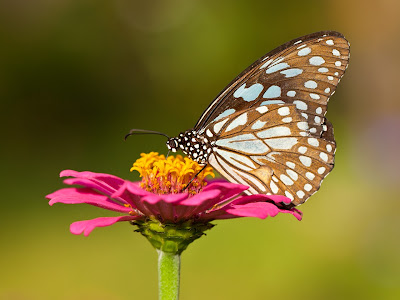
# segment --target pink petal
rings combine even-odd
[[[149,211],[150,211],[152,216],[160,217],[164,221],[168,221],[173,222],[182,219],[184,212],[182,212],[188,208],[179,203],[189,197],[187,193],[181,193],[179,194],[171,194],[159,195],[153,194],[145,196],[141,198],[141,205],[145,207]]]
[[[100,194],[90,189],[82,188],[64,188],[46,196],[47,199],[50,199],[49,204],[51,207],[54,203],[75,204],[88,204],[99,207],[109,210],[120,212],[129,213],[132,209],[113,202],[106,196]]]
[[[111,175],[102,173],[95,173],[86,171],[82,172],[79,172],[71,170],[65,170],[60,173],[60,177],[76,177],[74,178],[69,178],[64,180],[64,183],[71,185],[82,185],[82,186],[95,189],[105,194],[109,195],[116,191],[124,182],[124,180],[116,176]]]
[[[259,218],[264,219],[269,216],[273,217],[280,213],[287,213],[291,214],[295,217],[300,221],[302,218],[302,212],[294,208],[290,209],[282,209],[271,203],[265,202],[258,202],[256,203],[249,203],[242,205],[231,205],[222,209],[214,211],[202,216],[202,219],[208,220],[213,219],[228,219],[240,217],[255,217]]]
[[[137,209],[145,215],[150,216],[154,215],[151,209],[147,208],[147,204],[142,201],[142,197],[145,195],[153,194],[142,189],[132,182],[126,181],[125,182],[112,196],[113,198],[117,197],[122,198],[129,202],[132,206],[133,207]]]
[[[123,185],[121,185],[118,189],[112,196],[115,197],[120,197],[126,190],[133,194],[138,196],[142,196],[153,195],[153,193],[149,192],[144,189],[141,188],[137,182],[135,182],[125,181]]]
[[[188,193],[180,193],[176,194],[164,194],[162,195],[152,194],[142,197],[142,201],[147,202],[147,203],[152,205],[156,204],[160,202],[168,203],[171,205],[175,205],[179,204],[184,200],[188,198]]]
[[[254,202],[259,202],[272,201],[277,204],[282,203],[289,204],[291,203],[291,199],[287,197],[280,195],[273,195],[257,194],[255,195],[248,195],[240,197],[232,201],[231,204],[235,204],[236,205],[249,203]]]
[[[87,220],[75,222],[70,225],[70,232],[77,235],[84,233],[84,236],[88,236],[96,227],[102,227],[109,226],[121,221],[129,221],[134,220],[140,218],[139,216],[121,216],[119,217],[102,217],[90,220]]]
[[[202,190],[205,191],[213,189],[218,189],[224,192],[225,196],[225,200],[226,199],[233,196],[231,195],[236,195],[241,193],[249,188],[249,187],[244,185],[232,183],[224,181],[214,181],[210,183]]]
[[[222,191],[218,189],[207,189],[209,190],[204,190],[197,194],[193,195],[193,196],[186,199],[185,199],[179,203],[180,205],[193,206],[197,206],[204,205],[204,203],[219,201]],[[209,207],[216,203],[214,203],[210,205],[206,205],[208,209]],[[222,195],[223,198],[226,195]],[[218,200],[214,199],[218,198]]]
[[[269,216],[273,217],[277,215],[280,211],[280,210],[276,205],[266,202],[259,202],[257,203],[250,203],[242,205],[234,205],[230,208],[225,209],[225,211],[229,214],[240,217],[256,217],[262,219],[264,219]]]
[[[196,215],[201,213],[213,207],[215,203],[219,203],[224,196],[220,190],[216,189],[213,190],[203,191],[179,203],[179,207],[176,209],[179,214],[180,218],[190,218],[190,216]]]
[[[236,196],[249,188],[243,185],[226,182],[217,181],[209,184],[199,193],[191,197],[186,200],[179,203],[183,205],[193,206],[197,206],[196,212],[201,212],[210,209],[215,205],[224,202],[228,202],[228,200]]]

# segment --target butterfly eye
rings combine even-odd
[[[172,152],[176,152],[176,148],[178,147],[178,141],[177,143],[176,139],[172,138],[168,140],[166,144],[167,144],[168,149],[174,151]]]

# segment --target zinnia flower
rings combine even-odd
[[[290,204],[290,199],[284,196],[252,195],[240,195],[249,187],[218,180],[207,183],[204,178],[208,175],[213,175],[211,167],[205,168],[190,184],[189,188],[182,192],[181,191],[201,168],[198,164],[187,158],[169,156],[166,160],[164,156],[153,152],[149,154],[142,154],[140,159],[135,162],[131,170],[138,170],[142,178],[142,182],[133,182],[108,174],[67,170],[61,172],[60,177],[71,177],[64,180],[65,184],[79,186],[61,189],[47,196],[50,205],[56,203],[73,204],[84,203],[124,214],[116,217],[102,217],[94,219],[75,222],[71,224],[70,229],[71,233],[88,235],[97,227],[109,226],[122,221],[128,221],[139,227],[138,231],[147,237],[156,248],[164,251],[181,253],[190,242],[203,235],[203,231],[212,227],[211,221],[221,219],[228,219],[242,217],[255,217],[263,219],[269,216],[275,216],[279,213],[289,213],[301,220],[301,212],[294,208],[286,209],[285,204]],[[187,234],[186,241],[178,245],[172,245],[165,241],[165,235],[169,236],[171,240],[183,234]],[[164,237],[159,237],[161,231]]]
[[[214,175],[211,167],[202,168],[195,162],[179,155],[175,158],[171,156],[166,159],[163,155],[154,152],[144,155],[133,164],[131,171],[137,170],[142,178],[142,182],[131,182],[112,175],[99,173],[66,170],[61,172],[60,177],[71,177],[64,180],[64,183],[78,187],[63,188],[47,196],[50,206],[58,202],[68,204],[84,203],[121,213],[122,215],[114,217],[102,217],[94,219],[75,222],[71,224],[70,231],[74,234],[82,234],[88,236],[94,228],[108,226],[123,221],[127,221],[138,227],[137,231],[147,238],[152,245],[158,250],[158,265],[159,299],[168,300],[179,298],[180,267],[180,255],[188,246],[192,242],[203,235],[205,231],[213,227],[212,220],[227,219],[242,217],[255,217],[263,219],[269,216],[276,216],[279,212],[292,214],[300,221],[302,213],[296,209],[286,205],[292,201],[288,198],[283,196],[254,195],[248,196],[241,195],[249,187],[239,184],[235,184],[220,180],[216,180],[209,183],[204,179],[207,175]]]

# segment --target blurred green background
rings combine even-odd
[[[344,34],[352,44],[350,66],[330,104],[328,117],[334,125],[338,145],[336,167],[317,194],[301,207],[305,217],[300,223],[287,214],[265,220],[245,219],[222,221],[205,237],[197,241],[183,254],[181,299],[400,299],[400,251],[398,206],[400,119],[398,90],[400,58],[400,35],[399,2],[394,0],[374,1],[249,1],[173,0],[169,1],[95,0],[0,0],[0,76],[2,184],[0,270],[0,299],[157,299],[156,251],[126,223],[96,230],[88,238],[69,234],[69,224],[74,221],[114,214],[84,205],[56,205],[50,208],[43,196],[63,186],[58,174],[62,169],[87,170],[110,173],[132,180],[139,178],[128,169],[141,152],[158,151],[166,154],[164,139],[156,136],[138,136],[123,142],[123,136],[132,128],[154,129],[174,135],[193,126],[202,112],[224,86],[257,58],[288,40],[319,30],[337,30]]]

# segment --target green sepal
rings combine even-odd
[[[180,254],[187,248],[190,243],[204,235],[204,231],[211,229],[215,225],[208,223],[197,223],[192,221],[188,221],[180,223],[161,223],[159,220],[149,219],[145,221],[132,221],[131,224],[139,227],[135,232],[139,232],[148,239],[151,244],[157,249],[167,253],[176,254]]]

